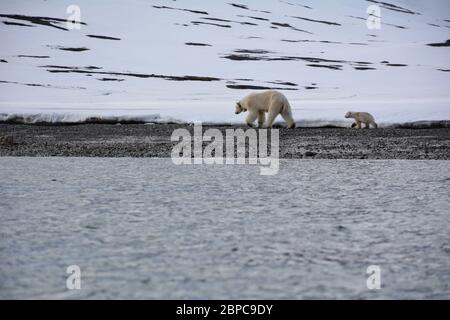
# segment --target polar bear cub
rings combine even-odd
[[[346,113],[345,118],[352,118],[356,121],[355,122],[352,126],[353,128],[355,125],[359,128],[361,128],[361,123],[365,123],[365,128],[370,128],[371,124],[374,128],[378,128],[378,126],[374,119],[374,118],[370,113],[364,112],[352,112],[350,111]]]
[[[291,107],[286,97],[281,93],[275,90],[269,90],[265,91],[252,93],[246,96],[236,103],[235,114],[238,114],[242,112],[249,111],[245,121],[248,126],[253,126],[254,121],[257,119],[259,128],[264,127],[272,127],[274,121],[278,114],[281,114],[282,118],[286,121],[288,128],[295,128],[295,122],[292,116]],[[267,123],[266,121],[265,113],[268,112]]]

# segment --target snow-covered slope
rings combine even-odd
[[[297,120],[318,121],[342,120],[346,110],[369,111],[382,123],[428,120],[450,119],[450,50],[446,42],[450,37],[450,2],[446,0],[423,1],[415,0],[390,0],[383,2],[360,0],[323,1],[301,0],[226,0],[207,1],[193,0],[163,1],[133,0],[76,0],[81,12],[81,29],[67,30],[66,20],[70,15],[65,11],[74,2],[58,0],[0,1],[0,120],[27,114],[27,120],[74,121],[93,116],[123,116],[134,119],[141,117],[150,121],[179,120],[183,121],[240,122],[245,115],[233,115],[234,102],[247,93],[257,89],[274,88],[282,90],[290,100]],[[381,29],[369,29],[366,24],[367,7],[377,3],[381,10]]]

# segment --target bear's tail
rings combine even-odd
[[[291,106],[287,100],[285,100],[283,104],[281,109],[281,113],[283,117],[287,123],[288,124],[288,128],[295,128],[295,120],[293,119]]]
[[[284,101],[282,106],[281,113],[283,113],[288,114],[292,116],[291,111],[291,107],[288,101]]]

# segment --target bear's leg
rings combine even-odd
[[[249,111],[249,114],[247,116],[245,121],[248,126],[253,127],[253,122],[257,119],[258,115],[258,113],[253,111]]]
[[[279,113],[272,110],[269,110],[269,112],[267,120],[267,125],[265,125],[269,128],[271,128],[276,117],[277,117],[278,114]]]
[[[281,114],[282,118],[284,119],[287,124],[287,127],[290,128],[295,128],[295,122],[292,116],[291,112],[287,111],[283,111]]]
[[[378,128],[378,126],[376,122],[374,121],[371,122],[371,123],[374,128]]]
[[[261,128],[263,127],[265,120],[265,112],[263,111],[259,111],[258,116],[258,127]]]
[[[369,129],[370,128],[370,124],[371,123],[367,122],[365,124],[365,129]]]
[[[361,129],[361,122],[359,120],[355,120],[357,128],[360,129]]]

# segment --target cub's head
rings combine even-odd
[[[345,114],[345,118],[351,118],[352,116],[352,112],[350,111]]]
[[[235,114],[240,114],[238,113],[244,112],[247,110],[245,109],[244,109],[240,103],[241,102],[237,102],[235,108]]]

